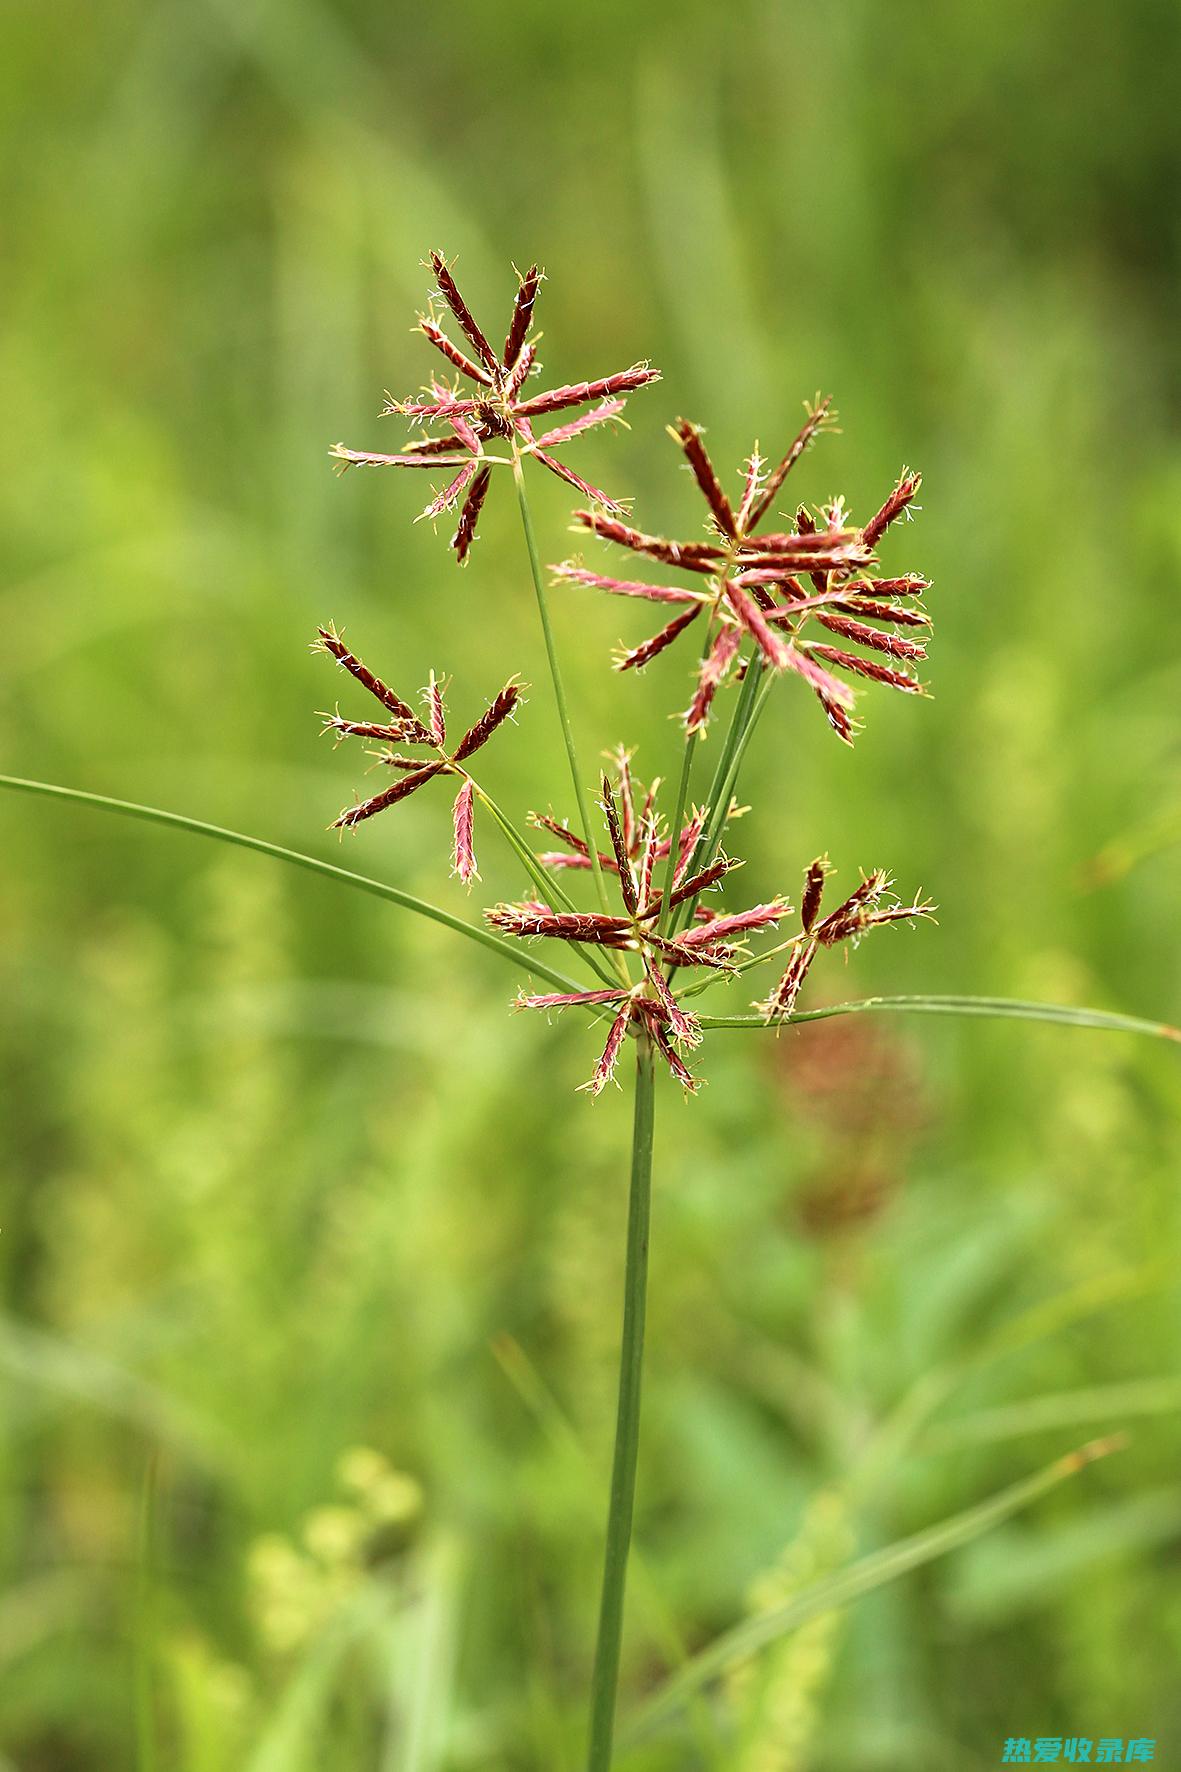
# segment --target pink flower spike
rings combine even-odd
[[[486,466],[479,470],[472,482],[460,514],[458,525],[450,544],[456,555],[458,563],[463,564],[468,556],[491,477],[491,469]]]
[[[706,922],[692,926],[677,937],[681,946],[692,948],[708,945],[732,935],[776,924],[792,908],[786,899],[778,898],[768,903],[755,906],[744,911],[712,917]]]
[[[663,629],[635,648],[622,652],[615,660],[616,670],[642,669],[669,646],[700,615],[701,605],[697,604],[676,616]]]
[[[535,447],[539,448],[555,446],[568,441],[587,430],[608,422],[617,417],[625,408],[625,401],[614,400],[604,402],[590,411],[567,423],[545,433],[535,440]]]
[[[678,587],[660,586],[639,581],[623,580],[604,576],[585,569],[571,562],[550,565],[550,570],[556,579],[600,589],[615,594],[661,602],[702,605],[708,600],[703,593]]]
[[[921,474],[904,472],[892,493],[885,503],[865,527],[864,536],[867,547],[873,548],[889,526],[910,506],[921,485]]]
[[[696,690],[685,716],[686,731],[691,734],[704,729],[717,691],[730,669],[742,643],[742,628],[726,625],[719,630],[700,668]]]
[[[539,267],[534,263],[520,280],[503,352],[502,363],[504,368],[511,371],[518,360],[527,336],[542,275]]]
[[[688,1047],[694,1048],[701,1044],[702,1036],[700,1023],[695,1016],[681,1008],[660,968],[646,959],[645,972],[655,996],[664,1010],[672,1036]]]
[[[432,670],[424,697],[428,711],[428,721],[433,741],[438,746],[442,747],[446,741],[446,724],[442,688]]]
[[[464,781],[454,803],[453,813],[454,833],[453,856],[453,871],[465,885],[469,885],[473,879],[478,877],[473,845],[473,784],[470,779]]]
[[[649,1017],[650,1032],[654,1043],[664,1059],[675,1080],[681,1084],[688,1094],[695,1094],[701,1086],[699,1079],[695,1078],[673,1047],[663,1027],[653,1018]]]
[[[539,394],[517,406],[519,415],[527,418],[585,403],[607,396],[634,391],[660,379],[660,372],[652,369],[646,362],[614,375],[564,386]]]
[[[513,1007],[544,1010],[574,1006],[588,1006],[608,1004],[625,1000],[631,994],[625,989],[604,989],[577,993],[554,993],[539,995],[518,994]]]
[[[435,346],[453,366],[470,379],[485,386],[491,386],[491,377],[486,370],[475,364],[460,351],[433,320],[426,316],[419,316],[418,327],[431,344]]]
[[[716,529],[727,539],[737,539],[738,531],[732,508],[702,441],[700,428],[681,418],[670,433],[681,445],[694,476],[710,508]]]
[[[749,632],[767,661],[774,668],[783,670],[789,663],[788,648],[768,624],[763,614],[749,594],[731,580],[726,580],[724,586],[725,597],[744,628]]]
[[[358,451],[346,448],[343,444],[336,444],[329,451],[330,456],[340,463],[342,472],[353,466],[384,466],[426,468],[438,466],[458,466],[464,463],[464,457],[457,449],[452,455],[442,452],[390,454]],[[448,438],[448,449],[454,449],[453,441]]]
[[[597,1097],[601,1094],[607,1083],[613,1079],[619,1055],[631,1017],[631,1003],[627,1000],[620,1009],[610,1029],[605,1047],[591,1079],[579,1086],[581,1090],[588,1092]]]
[[[441,252],[431,251],[430,258],[441,295],[485,366],[494,374],[499,367],[494,351],[468,309]]]
[[[531,451],[535,459],[556,476],[572,486],[584,496],[596,502],[608,510],[618,510],[622,507],[604,491],[585,480],[559,460],[535,443]]]
[[[470,459],[455,477],[432,501],[419,515],[417,521],[432,520],[457,503],[478,472],[478,463]]]

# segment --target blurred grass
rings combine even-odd
[[[1160,0],[923,8],[618,5],[413,13],[356,0],[18,5],[0,24],[4,303],[0,350],[4,769],[183,810],[336,858],[322,830],[352,790],[348,761],[317,744],[314,712],[334,691],[305,642],[327,616],[400,682],[453,671],[459,711],[520,670],[536,687],[516,738],[487,753],[502,804],[570,807],[510,489],[494,487],[471,568],[459,575],[396,476],[331,477],[329,443],[389,444],[376,407],[428,373],[409,331],[431,245],[455,253],[477,314],[508,307],[511,260],[543,259],[546,367],[561,380],[653,355],[666,381],[630,404],[631,431],[580,442],[578,467],[635,498],[644,526],[682,529],[691,500],[661,425],[684,411],[727,463],[793,432],[804,396],[832,390],[844,425],[797,469],[800,496],[872,506],[904,460],[924,469],[923,513],[890,554],[936,580],[931,702],[876,696],[851,757],[797,695],[775,699],[745,776],[747,875],[762,896],[828,849],[844,880],[879,862],[939,900],[940,928],[883,938],[816,977],[813,999],[919,989],[1045,997],[1177,1020],[1181,458],[1177,443],[1178,11]],[[136,1633],[150,1615],[159,1762],[189,1772],[576,1767],[600,1547],[582,1461],[526,1407],[494,1356],[512,1338],[600,1475],[608,1453],[622,1228],[623,1105],[576,1101],[588,1034],[506,1014],[514,979],[440,930],[267,865],[60,808],[0,803],[4,1099],[0,1751],[23,1772],[134,1766]],[[1151,1734],[1177,1748],[1177,1417],[1166,1388],[1179,1363],[1177,1059],[1147,1044],[1042,1027],[866,1021],[769,1039],[713,1034],[700,1103],[661,1098],[647,1426],[638,1535],[652,1592],[694,1649],[739,1620],[787,1559],[871,1553],[1015,1482],[1087,1434],[1132,1423],[1132,1445],[991,1536],[867,1599],[776,1671],[775,1727],[762,1739],[739,1684],[718,1713],[752,1769],[991,1766],[1008,1733]],[[603,669],[635,613],[573,593],[554,605],[585,757],[626,737],[646,772],[670,772],[686,661],[675,651],[637,683]],[[352,843],[345,863],[471,912],[445,871],[445,815],[424,797]],[[393,1521],[338,1473],[358,1445],[422,1485],[421,1507]],[[671,1665],[667,1638],[637,1594],[626,1680],[636,1705]],[[709,1764],[701,1719],[629,1756],[637,1772]],[[901,1404],[946,1376],[926,1437],[878,1438]],[[565,489],[534,488],[545,558],[567,553]],[[151,1568],[136,1551],[145,1461],[157,1470]],[[520,885],[485,828],[480,859],[491,898]],[[871,1443],[889,1451],[872,1491],[847,1487]],[[1043,1336],[1003,1330],[1054,1299]]]

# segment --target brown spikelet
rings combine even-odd
[[[491,468],[485,465],[475,474],[460,514],[458,525],[450,544],[460,564],[467,560],[491,477]]]
[[[785,455],[768,476],[752,505],[747,527],[752,529],[763,517],[789,472],[821,430],[835,421],[835,414],[831,413],[831,396],[826,396],[809,410],[806,422],[794,439]]]
[[[487,370],[474,363],[461,351],[453,343],[436,323],[428,317],[420,316],[418,323],[419,329],[431,344],[435,346],[448,361],[470,379],[482,385],[490,386],[492,378]]]
[[[868,659],[824,644],[814,644],[809,647],[811,655],[848,672],[895,687],[906,692],[923,694],[923,685],[913,676],[907,672],[891,668],[873,659]]]
[[[829,869],[828,857],[819,857],[811,863],[806,873],[801,903],[801,922],[805,933],[810,933],[816,920],[818,914]]]
[[[764,1002],[754,1005],[768,1023],[791,1016],[801,988],[817,951],[817,940],[813,937],[796,947],[776,988]]]
[[[612,1023],[604,1049],[592,1077],[579,1088],[597,1097],[613,1078],[621,1049],[631,1017],[631,1002],[625,1002]]]
[[[469,780],[464,780],[453,806],[453,871],[465,885],[469,885],[473,879],[478,877],[473,845],[473,783]]]
[[[441,252],[431,251],[430,261],[436,277],[441,295],[481,360],[490,372],[495,373],[498,367],[496,356],[486,337],[475,321],[460,293],[448,266]]]
[[[732,508],[702,441],[700,428],[681,418],[670,432],[681,445],[694,476],[710,508],[715,525],[723,536],[736,539],[738,532]]]
[[[325,626],[318,629],[320,647],[331,656],[394,715],[401,730],[397,736],[417,742],[431,742],[431,736],[412,709],[350,651],[334,628]]]
[[[520,281],[505,342],[502,360],[504,368],[511,370],[516,363],[527,336],[541,279],[541,271],[534,263]]]
[[[872,549],[890,525],[894,523],[911,504],[921,485],[921,474],[904,472],[888,499],[865,527],[864,535],[867,546]]]
[[[463,737],[453,754],[452,762],[463,762],[486,744],[497,728],[512,715],[521,697],[521,686],[511,679],[508,684],[502,689],[479,720]]]
[[[334,822],[332,828],[349,829],[411,795],[433,777],[443,771],[447,766],[439,761],[424,766],[415,772],[404,775],[390,787],[362,802],[344,810]]]
[[[642,669],[669,646],[700,614],[702,605],[696,604],[674,617],[665,627],[633,649],[622,651],[614,661],[616,670]]]

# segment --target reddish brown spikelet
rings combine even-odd
[[[330,828],[349,829],[411,795],[433,777],[443,771],[446,765],[442,763],[430,763],[413,773],[404,775],[390,787],[362,802],[343,811]]]
[[[694,810],[692,818],[679,834],[678,859],[674,876],[674,887],[680,887],[696,855],[698,845],[705,825],[707,813],[705,809]]]
[[[816,938],[810,938],[793,951],[785,971],[775,989],[765,1001],[755,1005],[768,1023],[786,1018],[791,1015],[800,991],[816,953],[818,944]]]
[[[401,730],[397,736],[416,742],[431,742],[431,736],[412,709],[354,655],[331,625],[318,628],[320,648],[331,656],[394,715]]]
[[[659,967],[646,959],[645,971],[656,998],[664,1011],[668,1026],[674,1038],[693,1049],[701,1043],[702,1035],[699,1020],[679,1005],[668,983]]]
[[[531,452],[536,460],[549,471],[577,490],[584,496],[610,510],[617,510],[621,508],[617,501],[600,488],[587,481],[564,463],[537,444],[533,444]]]
[[[521,686],[511,679],[476,723],[463,737],[453,754],[452,761],[458,763],[464,761],[485,745],[498,727],[513,714],[521,695]]]
[[[642,669],[677,639],[682,632],[698,618],[701,610],[701,604],[695,604],[687,610],[679,614],[661,630],[635,648],[621,652],[615,659],[615,668],[621,671],[632,669]]]
[[[815,617],[823,626],[850,642],[883,652],[892,657],[919,661],[926,658],[926,648],[922,643],[872,627],[860,621],[820,610]]]
[[[729,936],[775,924],[792,908],[786,899],[778,898],[767,903],[750,907],[744,911],[714,916],[704,923],[694,925],[680,935],[679,941],[682,946],[693,948],[718,942]]]
[[[549,567],[556,579],[600,589],[615,594],[657,601],[701,606],[706,599],[703,593],[679,587],[659,586],[644,582],[607,577],[590,571],[572,562],[565,562]]]
[[[806,872],[801,902],[801,920],[804,931],[810,933],[816,920],[823,895],[825,882],[830,869],[827,857],[820,857],[812,862]]]
[[[912,502],[921,484],[921,474],[904,472],[890,496],[864,529],[864,535],[867,546],[872,549],[890,525],[896,521]]]
[[[739,864],[724,855],[719,857],[705,869],[675,885],[669,900],[670,907],[674,907],[711,888],[718,883]]]
[[[441,295],[481,360],[491,372],[495,373],[498,367],[496,356],[486,337],[475,321],[461,295],[441,252],[431,251],[430,259]]]
[[[789,649],[768,624],[763,613],[749,593],[733,580],[725,580],[724,593],[727,601],[744,629],[749,633],[772,668],[783,669],[790,664]]]
[[[459,465],[463,460],[452,437],[445,440],[445,447],[428,451],[424,447],[411,452],[392,454],[352,450],[341,444],[334,445],[328,452],[339,464],[341,473],[355,466],[385,466],[425,468],[442,465],[448,466]],[[431,440],[440,444],[444,440]]]
[[[607,397],[636,390],[660,379],[660,373],[645,362],[607,377],[565,385],[537,395],[527,401],[519,403],[516,410],[520,417],[528,418]]]
[[[850,613],[857,617],[865,617],[898,625],[929,628],[933,624],[930,615],[923,609],[916,609],[903,604],[872,599],[851,591],[847,596],[839,595],[830,601],[829,607],[838,611]]]
[[[597,1097],[613,1078],[621,1049],[631,1017],[631,1002],[625,1002],[614,1019],[602,1054],[591,1078],[579,1088]]]
[[[846,671],[892,686],[909,693],[923,693],[923,685],[913,676],[907,672],[891,668],[873,659],[867,659],[827,645],[815,644],[810,647],[811,654]]]
[[[761,520],[789,472],[822,428],[835,422],[835,414],[831,414],[831,396],[826,396],[810,410],[805,424],[794,439],[785,455],[769,475],[751,506],[747,527],[751,528]]]
[[[505,342],[502,361],[505,368],[511,370],[517,362],[527,336],[542,275],[539,267],[534,263],[520,280],[509,328]]]
[[[844,743],[852,746],[857,728],[845,705],[817,687],[816,693],[830,725]]]
[[[695,1078],[672,1045],[664,1028],[654,1017],[648,1016],[648,1021],[651,1037],[673,1076],[690,1095],[696,1093],[700,1086],[700,1080]]]
[[[470,379],[484,386],[491,385],[491,377],[485,369],[474,363],[461,351],[453,343],[436,323],[428,317],[420,316],[418,326],[425,337],[462,373]]]
[[[464,563],[468,556],[491,477],[491,467],[483,466],[475,475],[462,508],[457,528],[450,544],[460,564]]]
[[[612,787],[608,776],[604,774],[602,780],[602,804],[619,875],[622,895],[629,914],[635,916],[639,903],[636,883],[632,872],[628,850],[620,823]]]
[[[620,415],[624,409],[626,403],[617,399],[603,403],[577,418],[546,432],[534,441],[537,449],[556,446],[569,441],[588,430],[609,422]]]
[[[479,464],[469,459],[450,483],[449,482],[421,512],[418,520],[433,520],[447,510],[453,508],[475,477],[479,469]]]
[[[681,445],[696,480],[708,503],[716,525],[720,532],[728,538],[736,538],[738,532],[732,508],[702,441],[700,428],[681,418],[671,433]]]
[[[605,989],[576,993],[551,993],[540,995],[519,994],[513,1005],[519,1009],[535,1009],[544,1010],[574,1006],[592,1006],[620,1002],[629,996],[629,992],[623,989]]]
[[[505,394],[514,400],[532,371],[536,358],[536,347],[531,343],[525,346],[505,382]]]
[[[626,547],[634,551],[671,564],[704,573],[712,573],[715,563],[722,557],[720,548],[708,543],[679,543],[665,538],[648,535],[603,513],[578,509],[572,515],[574,521],[605,539]]]
[[[631,939],[630,919],[605,916],[596,913],[554,912],[547,906],[537,904],[532,900],[518,904],[499,905],[484,914],[491,926],[522,938],[537,936],[609,946],[621,946]]]
[[[442,747],[446,741],[446,725],[442,691],[441,687],[432,670],[424,697],[428,710],[428,719],[432,740],[437,746]]]
[[[686,733],[692,734],[704,729],[718,689],[728,673],[740,649],[742,641],[742,629],[731,626],[726,626],[719,629],[700,668],[695,692],[685,716]]]
[[[465,779],[454,802],[453,813],[454,839],[453,844],[453,871],[465,885],[478,877],[473,845],[473,782]]]

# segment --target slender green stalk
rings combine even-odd
[[[40,781],[0,775],[0,787],[88,806],[93,808],[196,834],[258,852],[375,895],[440,924],[494,952],[530,974],[543,977],[563,991],[578,992],[580,984],[488,930],[464,921],[439,907],[388,884],[262,839],[165,810]]]
[[[618,1408],[598,1632],[592,1681],[587,1772],[609,1772],[612,1754],[627,1568],[633,1517],[639,1431],[646,1300],[654,1117],[654,1057],[651,1042],[643,1035],[637,1041],[637,1062]]]
[[[707,822],[686,871],[690,873],[708,865],[715,855],[725,828],[738,771],[756,717],[766,699],[766,684],[761,701],[758,694],[763,671],[760,655],[756,651],[750,658],[710,787]],[[679,907],[673,919],[673,928],[684,926],[693,916],[698,900],[694,899]]]
[[[582,832],[587,846],[597,893],[604,914],[612,913],[598,853],[598,847],[584,787],[550,619],[543,577],[527,497],[520,455],[514,452],[513,467],[523,528],[546,650],[559,722],[562,730]]]
[[[813,1010],[793,1013],[782,1025],[796,1025],[842,1015],[877,1011],[1036,1021],[1098,1030],[1139,1034],[1181,1043],[1181,1029],[1148,1019],[1093,1009],[993,997],[954,995],[897,995],[873,997],[829,1005]],[[768,1029],[768,1024],[761,1016],[700,1016],[701,1026],[714,1029]]]

